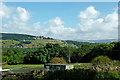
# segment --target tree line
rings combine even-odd
[[[58,44],[47,43],[44,47],[36,48],[31,48],[27,49],[21,48],[23,49],[13,48],[9,48],[3,49],[3,54],[2,58],[3,62],[5,62],[9,64],[23,64],[21,63],[28,64],[34,64],[49,63],[51,59],[55,58],[53,57],[57,57],[64,58],[65,59],[67,63],[72,63],[89,62],[93,59],[98,56],[104,55],[109,57],[110,59],[115,60],[120,60],[120,42],[111,42],[113,43],[109,43],[93,44],[85,43],[81,45],[81,46],[77,48],[73,48],[65,46],[63,47]]]

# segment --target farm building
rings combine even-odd
[[[66,70],[69,69],[67,70],[72,69],[74,68],[73,65],[69,64],[44,64],[44,68],[51,71],[58,70]]]

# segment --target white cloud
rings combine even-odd
[[[118,16],[117,11],[115,11],[112,13],[107,15],[106,17],[102,19],[103,18],[99,18],[98,14],[100,14],[93,6],[91,7],[92,6],[88,7],[85,11],[80,12],[79,16],[82,16],[78,18],[80,19],[80,21],[78,25],[80,29],[79,30],[78,32],[85,33],[82,35],[87,37],[84,39],[102,39],[113,38],[117,38],[118,36]],[[85,18],[83,16],[82,18],[83,14],[86,15]],[[88,14],[89,12],[89,16]]]
[[[70,37],[74,32],[75,34],[76,30],[72,28],[68,27],[69,28],[65,27],[64,26],[64,22],[59,18],[61,17],[57,17],[54,19],[52,19],[48,21],[48,27],[49,28],[45,29],[46,35],[47,36],[53,37],[57,39],[70,39]]]
[[[17,11],[18,15],[17,17],[19,18],[14,17],[15,21],[17,19],[21,19],[19,20],[25,22],[29,20],[30,14],[30,13],[23,8],[21,7],[17,7]]]
[[[5,18],[10,18],[10,13],[12,12],[12,8],[8,8],[7,6],[2,3],[0,3],[0,19]]]
[[[8,20],[8,22],[4,24],[3,23],[2,30],[4,32],[19,33],[24,33],[38,35],[38,34],[41,35],[42,29],[42,25],[41,27],[40,22],[32,23],[33,24],[28,24],[28,22],[30,18],[30,14],[26,9],[21,7],[16,7],[18,8],[14,8],[13,13],[15,14],[10,14],[9,13],[10,20]],[[8,8],[8,12],[9,11],[12,9],[8,7],[3,4],[4,5],[7,10]],[[4,18],[2,19],[7,20],[3,17],[5,16],[9,14],[4,14],[5,15],[0,16]],[[2,9],[1,7],[2,11],[1,9],[0,12],[3,12],[3,7]]]
[[[10,16],[8,15],[11,13],[11,9],[10,11],[7,6],[0,2],[0,34],[2,31],[2,25],[1,27],[2,23],[2,18],[7,18],[7,20]],[[6,13],[6,11],[7,11],[7,12]]]
[[[109,14],[104,18],[99,18],[100,11],[95,10],[94,6],[91,6],[86,9],[87,10],[82,11],[81,10],[79,15],[80,22],[78,24],[78,28],[72,28],[68,26],[64,26],[65,21],[62,21],[60,17],[57,17],[53,19],[48,20],[50,21],[45,21],[45,25],[48,25],[48,27],[46,28],[42,26],[41,26],[40,22],[32,23],[28,23],[30,19],[31,15],[25,8],[20,7],[14,8],[13,13],[15,14],[10,14],[11,12],[10,8],[6,6],[3,4],[6,9],[5,11],[2,11],[4,10],[0,8],[0,13],[2,17],[11,18],[7,23],[3,24],[3,32],[7,32],[24,33],[38,35],[40,35],[52,37],[56,39],[69,39],[76,40],[85,39],[83,40],[90,39],[104,39],[113,38],[117,38],[118,34],[118,25],[117,27],[118,18],[117,11],[112,12],[114,13]],[[9,14],[5,13],[6,10],[8,10],[10,12]],[[10,17],[6,17],[7,14]]]
[[[95,10],[93,6],[88,7],[85,11],[81,11],[79,17],[79,18],[83,19],[87,19],[96,18],[99,14],[99,12]]]

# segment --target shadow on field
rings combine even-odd
[[[74,69],[72,70],[61,70],[53,71],[55,72],[50,71],[46,74],[45,75],[43,79],[44,80],[91,80],[89,79],[93,80],[96,73],[96,72],[88,69],[84,70],[85,69]]]

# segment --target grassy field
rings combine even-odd
[[[44,67],[44,65],[42,64],[19,64],[17,65],[2,65],[2,68],[5,69],[11,69],[16,67],[20,67],[18,66],[23,67],[28,67],[32,68],[39,67]]]
[[[75,48],[77,48],[77,46],[73,44],[68,44],[64,45],[64,42],[58,40],[54,40],[42,39],[38,39],[34,40],[26,40],[24,41],[28,41],[31,43],[29,44],[22,43],[23,41],[24,40],[19,41],[11,40],[2,40],[2,47],[4,48],[8,48],[13,47],[11,48],[15,47],[16,48],[17,46],[18,48],[18,45],[22,45],[23,48],[36,48],[45,46],[47,43],[58,44],[60,44],[61,47],[67,46]],[[19,47],[21,48],[21,46],[20,46]]]
[[[42,69],[43,71],[44,67],[44,64],[20,64],[16,65],[2,65],[2,68],[5,69],[12,69],[14,73],[15,72],[22,72],[34,70],[41,70]],[[73,64],[75,69],[80,69],[78,68],[83,69],[88,69],[93,67],[92,63],[70,63]],[[109,66],[105,65],[101,65],[101,68],[107,68],[111,67],[115,67],[117,66],[111,65]]]
[[[12,69],[13,68],[14,69],[16,67],[26,67],[33,68],[40,67],[44,67],[44,64],[19,64],[17,65],[2,65],[2,68],[5,69]],[[92,66],[92,63],[70,63],[74,65],[74,68],[87,68],[89,65],[89,67]]]
[[[36,47],[43,46],[47,43],[51,43],[55,44],[55,43],[59,44],[63,44],[64,42],[57,40],[53,40],[41,39],[37,39],[35,40],[27,40],[25,41],[30,41],[32,43],[28,44],[25,44],[21,43],[22,39],[21,41],[9,40],[2,40],[2,45],[3,43],[2,47],[5,48],[7,48],[11,46],[15,46],[19,44],[22,44],[24,46],[22,47],[27,47],[31,48]]]
[[[36,70],[40,69],[44,69],[44,64],[20,64],[16,65],[2,65],[2,68],[5,69],[11,69],[15,72],[23,72],[21,71],[25,72],[24,71]],[[90,63],[74,63],[73,62],[74,68],[78,69],[76,68],[81,68],[82,70],[82,68],[86,69],[91,67],[93,65]]]
[[[44,65],[42,64],[20,64],[16,65],[2,65],[2,68],[5,69],[12,69],[12,72],[16,73],[29,72],[27,71],[38,70],[43,70],[44,69]],[[2,72],[5,73],[9,73],[7,72]]]

